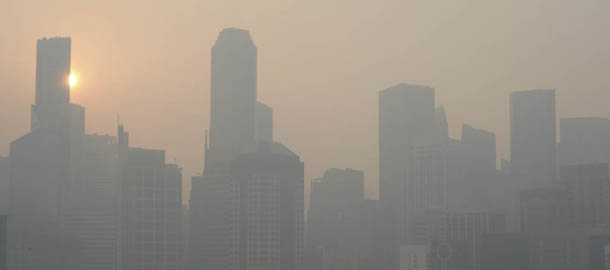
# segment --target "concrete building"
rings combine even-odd
[[[608,141],[610,138],[610,122],[607,118],[591,117],[581,117],[579,118],[560,118],[560,141],[558,151],[559,164],[564,165],[571,165],[593,163],[610,163],[610,144]]]
[[[213,158],[217,159],[228,160],[249,147],[253,146],[255,142],[255,118],[257,90],[257,50],[247,30],[232,28],[225,28],[220,33],[211,51],[211,77],[210,148]]]
[[[482,237],[481,246],[481,254],[480,269],[491,270],[527,270],[531,269],[529,265],[529,239],[527,235],[515,233],[500,233],[498,234],[487,234]]]
[[[191,228],[197,226],[202,229],[191,239],[191,251],[197,254],[191,254],[191,267],[201,267],[207,269],[294,269],[303,270],[304,236],[304,214],[303,165],[298,156],[280,143],[261,143],[257,149],[240,155],[230,162],[229,169],[221,174],[207,173],[200,179],[193,183]]]
[[[587,227],[605,225],[610,225],[610,213],[607,212],[610,207],[610,180],[608,177],[608,164],[604,163],[589,163],[591,164],[569,165],[565,165],[561,166],[560,171],[561,183],[570,193],[572,200],[573,210],[572,208],[574,226],[581,227]]]
[[[75,180],[72,186],[73,194],[71,201],[64,211],[63,225],[78,242],[72,253],[75,260],[71,263],[77,268],[96,270],[118,269],[119,219],[118,210],[119,194],[119,183],[116,136],[91,134],[83,136],[83,143],[76,162]]]
[[[519,181],[520,189],[543,188],[550,188],[556,179],[556,107],[554,90],[531,90],[513,92],[510,96],[510,114],[511,170],[513,181]]]
[[[174,164],[165,164],[165,151],[129,147],[128,133],[124,131],[123,126],[119,126],[118,140],[120,169],[120,183],[121,187],[120,204],[120,261],[121,269],[141,269],[178,270],[182,269],[183,258],[182,233],[182,177],[181,168]]]
[[[468,163],[472,170],[477,169],[484,171],[494,171],[496,168],[496,138],[495,133],[486,130],[475,128],[467,124],[463,124],[462,127],[461,144],[463,147],[463,152],[468,156]]]
[[[44,38],[37,41],[36,74],[36,82],[35,103],[32,107],[31,116],[31,130],[41,127],[46,127],[58,125],[59,114],[64,113],[65,107],[69,105],[70,99],[70,90],[69,79],[71,63],[71,39],[68,37],[64,38],[58,37],[53,38]]]
[[[78,242],[64,225],[65,210],[70,206],[78,176],[75,165],[78,160],[84,134],[84,108],[70,103],[68,78],[70,69],[70,38],[38,39],[37,48],[36,79],[36,100],[32,108],[31,132],[10,143],[10,164],[11,198],[8,225],[8,269],[40,268],[51,269],[70,269],[74,264],[70,251],[74,249]]]
[[[303,270],[304,224],[303,164],[298,156],[283,145],[273,141],[273,118],[271,108],[256,102],[256,49],[248,31],[234,28],[222,29],[212,49],[210,140],[205,142],[204,170],[201,177],[193,177],[191,193],[190,210],[189,269],[231,270],[246,269],[290,269]]]
[[[447,269],[461,269],[486,270],[479,267],[479,262],[481,258],[481,242],[484,235],[492,233],[506,233],[506,224],[505,217],[502,213],[484,212],[474,212],[472,213],[451,213],[448,215],[446,228],[447,232],[447,238],[446,243],[451,247],[455,254],[451,254],[447,262]]]
[[[394,254],[397,243],[394,232],[398,222],[395,215],[387,210],[387,208],[380,200],[365,200],[360,208],[360,222],[359,222],[361,241],[360,239],[359,250],[358,265],[355,269],[364,270],[392,270],[397,269],[400,265],[399,256]]]
[[[434,138],[436,128],[434,98],[434,89],[426,86],[412,85],[402,83],[379,92],[379,170],[380,200],[389,207],[388,211],[393,211],[397,216],[396,220],[402,225],[397,226],[397,240],[407,240],[407,214],[404,210],[407,202],[406,186],[408,182],[408,174],[409,162],[416,147],[434,143]],[[396,244],[396,259],[398,256],[398,244]]]
[[[404,245],[400,247],[400,270],[428,270],[429,251],[429,247],[425,245]]]
[[[312,180],[311,198],[307,221],[306,254],[307,269],[316,270],[330,269],[335,270],[354,268],[358,257],[358,246],[359,232],[358,227],[360,207],[364,200],[364,175],[362,171],[350,169],[337,169],[333,168],[326,171],[323,177]]]
[[[572,201],[570,193],[562,189],[530,189],[528,190],[521,190],[520,195],[520,210],[521,232],[528,233],[566,232],[573,228],[573,215],[571,207]]]

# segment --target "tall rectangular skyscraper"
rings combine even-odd
[[[221,31],[212,49],[211,62],[211,110],[210,133],[210,151],[212,159],[226,160],[243,151],[247,147],[255,143],[255,113],[257,89],[257,50],[250,36],[249,31],[235,28],[226,28]]]
[[[71,64],[71,39],[68,37],[55,37],[53,38],[44,38],[37,41],[36,78],[35,105],[32,105],[31,124],[32,129],[42,126],[54,125],[63,108],[70,104],[70,90],[69,79]]]
[[[430,136],[435,126],[434,89],[426,86],[399,84],[379,92],[379,175],[380,199],[395,215],[400,216],[395,220],[400,220],[402,234],[401,239],[405,237],[406,214],[403,210],[407,199],[406,189],[408,172],[408,164],[412,153],[417,146],[424,145],[434,136]]]
[[[228,28],[222,30],[212,50],[210,141],[205,143],[205,168],[201,177],[193,177],[190,205],[189,269],[230,270],[303,270],[304,231],[303,164],[298,156],[280,143],[272,142],[272,108],[256,101],[256,49],[247,30]]]
[[[44,38],[37,41],[36,83],[35,102],[32,106],[31,117],[31,131],[10,144],[10,204],[8,224],[8,240],[9,245],[7,261],[9,269],[43,268],[48,269],[65,269],[73,257],[68,257],[67,252],[78,243],[71,237],[67,237],[70,233],[64,226],[65,209],[70,204],[73,193],[72,185],[75,181],[75,163],[84,131],[84,108],[69,103],[70,38]]]
[[[554,90],[531,90],[513,92],[510,96],[510,123],[511,157],[511,173],[513,181],[517,181],[521,189],[550,187],[556,178],[556,107]]]

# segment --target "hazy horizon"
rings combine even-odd
[[[80,79],[71,93],[71,101],[87,108],[86,132],[116,135],[117,114],[131,135],[132,145],[167,150],[167,160],[184,167],[184,181],[188,184],[191,175],[201,174],[204,130],[209,127],[210,83],[210,50],[220,30],[228,26],[248,29],[258,50],[258,99],[274,109],[274,138],[298,153],[305,164],[305,180],[320,177],[326,169],[350,167],[364,171],[368,197],[376,197],[378,176],[377,94],[381,90],[402,82],[428,85],[436,89],[436,103],[447,110],[450,136],[458,138],[463,122],[496,133],[498,159],[509,157],[508,97],[511,91],[544,88],[556,89],[558,117],[596,116],[609,118],[610,60],[610,2],[602,0],[568,1],[503,1],[464,0],[447,2],[413,1],[241,1],[102,1],[27,1],[7,0],[0,12],[0,124],[0,156],[8,155],[10,142],[28,132],[30,123],[30,106],[34,101],[36,40],[44,37],[67,36],[72,37],[72,70]]]

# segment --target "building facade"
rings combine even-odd
[[[511,172],[513,180],[519,182],[520,189],[543,188],[550,188],[556,179],[556,103],[554,90],[530,90],[513,92],[510,96],[510,124]]]

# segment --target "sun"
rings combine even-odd
[[[77,75],[71,74],[70,73],[68,80],[70,88],[71,87],[75,86],[78,80],[76,76]]]

